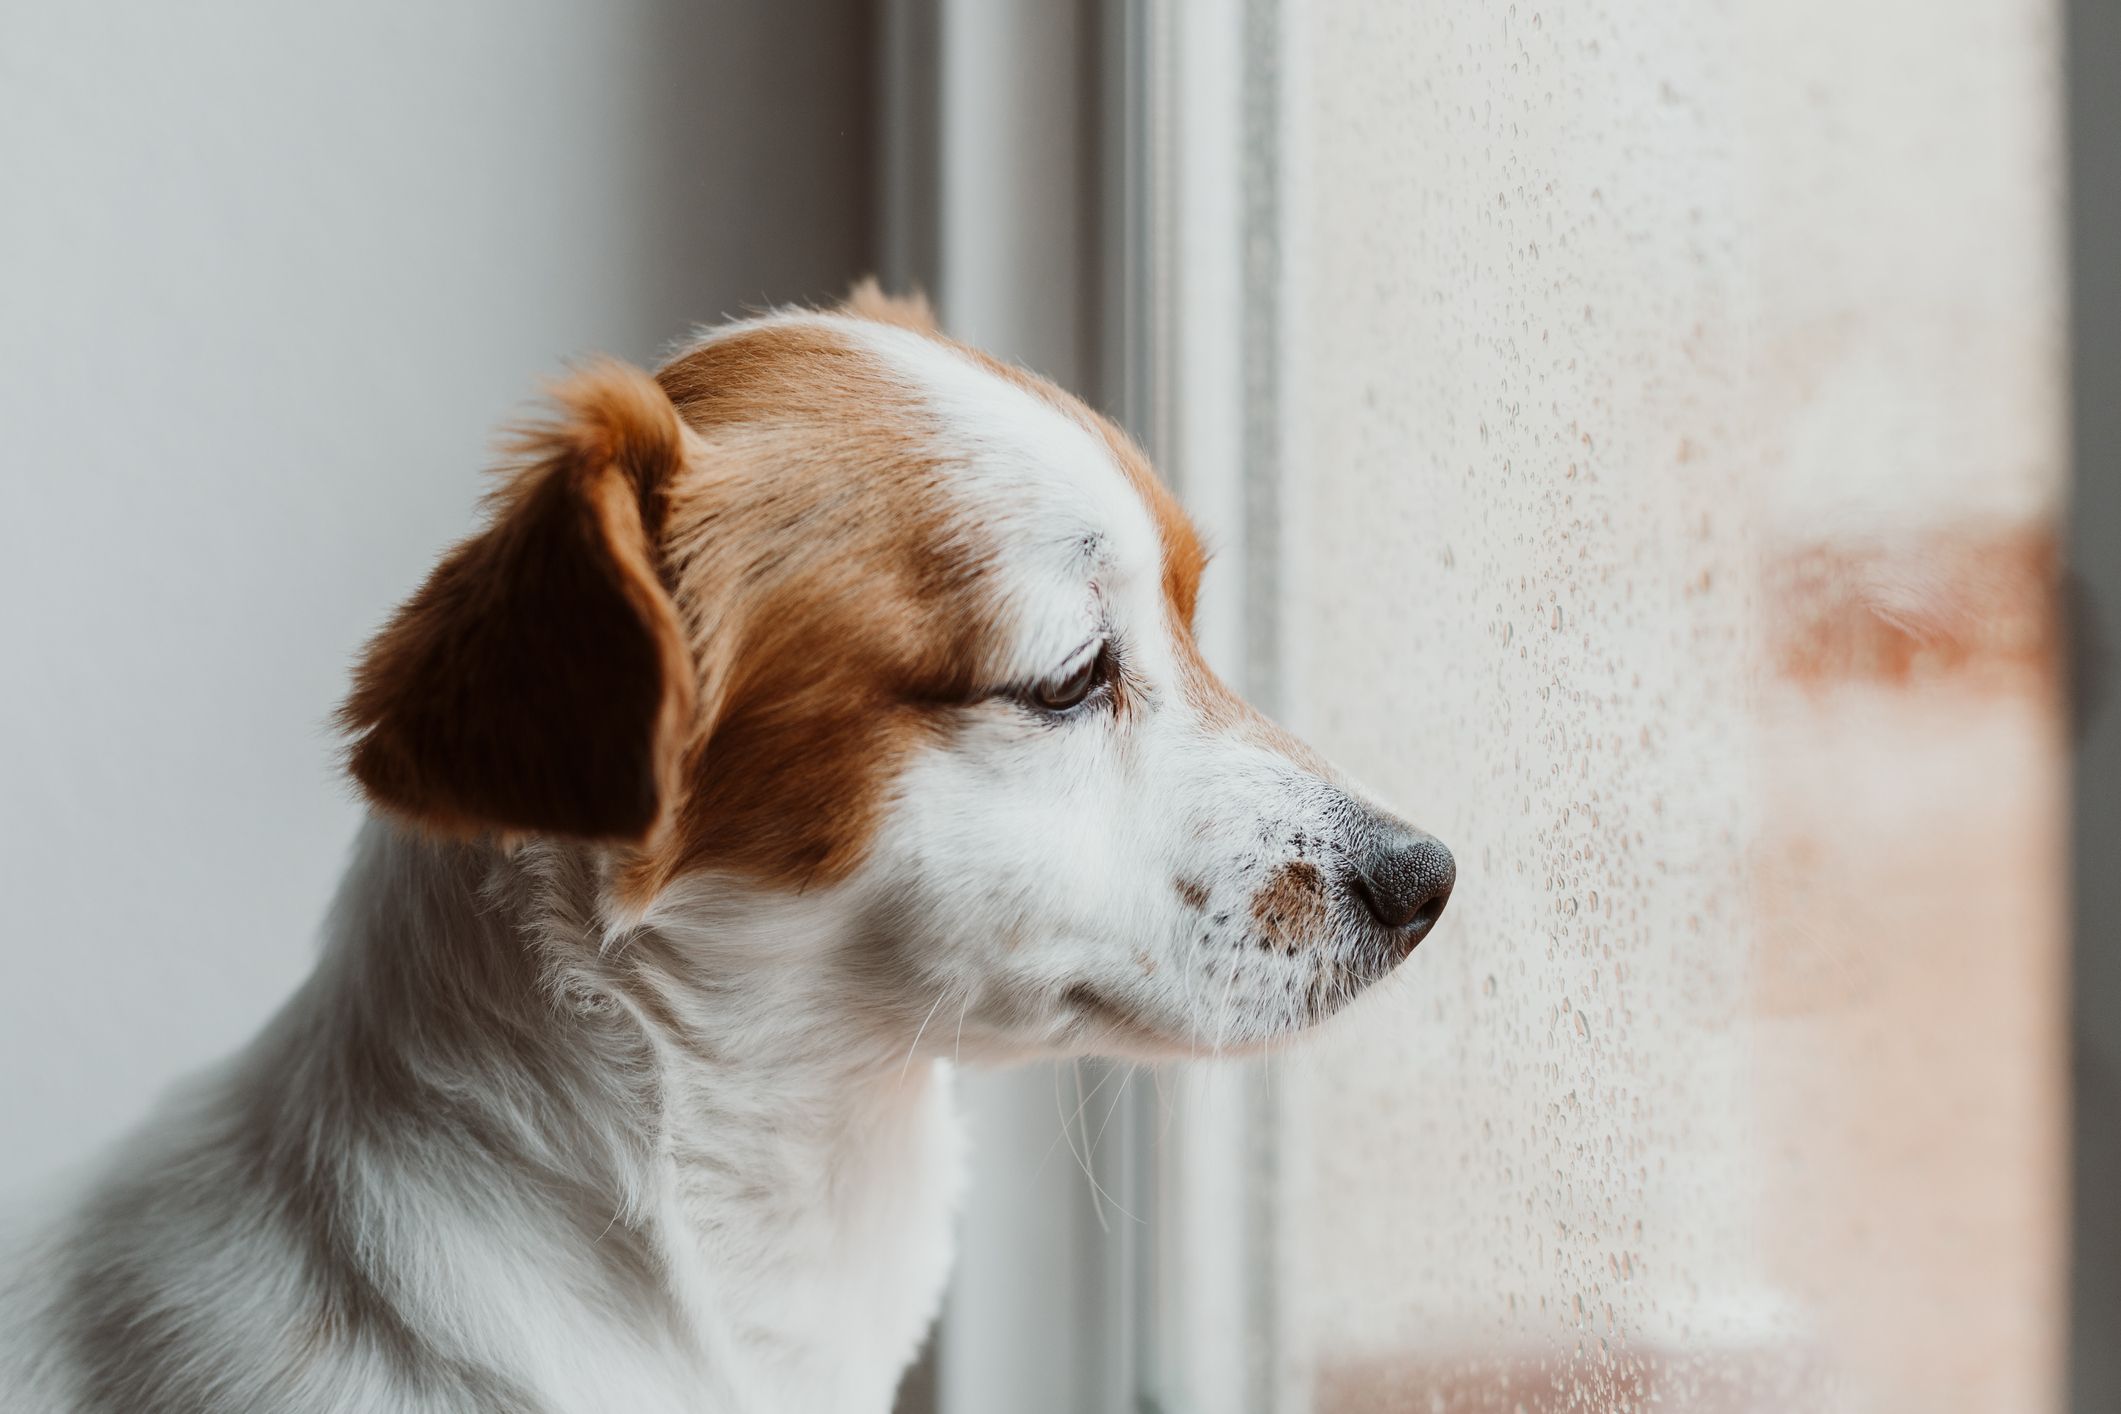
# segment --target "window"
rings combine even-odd
[[[1090,1070],[997,1082],[989,1178],[1067,1130],[1099,1190],[1059,1157],[1072,1199],[1029,1203],[1028,1160],[976,1201],[958,1359],[1010,1366],[994,1293],[1011,1290],[1011,1227],[1040,1212],[1048,1305],[1017,1338],[1073,1373],[944,1381],[944,1406],[1222,1411],[2037,1410],[2059,1404],[2064,1295],[2067,763],[2056,602],[2065,445],[2059,16],[2047,0],[1762,5],[1245,3],[1089,6],[1072,13],[1089,114],[1065,160],[1088,180],[1078,291],[1116,330],[1077,381],[1124,407],[1221,547],[1208,647],[1227,673],[1458,853],[1461,880],[1447,921],[1383,992],[1283,1058],[1140,1077]],[[969,28],[944,4],[945,62]]]

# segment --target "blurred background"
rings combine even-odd
[[[976,1157],[955,1291],[908,1411],[1418,1414],[1464,1411],[2110,1411],[2121,1407],[2121,978],[2121,745],[2106,668],[2121,607],[2121,276],[2121,20],[2106,0],[1877,0],[1710,7],[1673,0],[658,0],[175,6],[96,0],[62,7],[0,3],[0,406],[12,513],[0,517],[0,877],[8,903],[0,1013],[0,1189],[61,1180],[172,1081],[246,1038],[298,981],[358,818],[328,726],[354,649],[470,520],[492,436],[566,360],[599,350],[650,363],[693,326],[775,303],[833,299],[862,273],[933,292],[951,331],[1044,371],[1116,414],[1148,445],[1219,548],[1203,619],[1209,654],[1256,699],[1453,846],[1463,870],[1450,920],[1380,995],[1289,1055],[1247,1066],[1042,1068],[966,1078]]]

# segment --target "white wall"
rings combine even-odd
[[[0,10],[0,409],[6,501],[0,520],[0,656],[0,1188],[49,1171],[127,1125],[169,1080],[239,1043],[300,977],[358,812],[336,770],[329,720],[357,644],[469,520],[492,431],[569,355],[600,349],[644,360],[689,325],[753,303],[834,293],[868,260],[869,9],[858,0],[757,4],[594,0],[178,5],[122,0]]]

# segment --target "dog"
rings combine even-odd
[[[1202,542],[1130,440],[1057,387],[946,338],[921,302],[863,285],[841,307],[777,312],[711,330],[652,375],[614,362],[582,366],[553,390],[553,416],[521,434],[479,532],[453,549],[364,650],[342,716],[351,775],[370,805],[312,977],[246,1050],[178,1092],[7,1262],[0,1301],[0,1406],[13,1414],[700,1414],[883,1414],[942,1297],[962,1158],[948,1090],[951,1064],[1104,1054],[1149,1060],[1260,1049],[1333,1013],[1400,963],[1436,922],[1456,878],[1448,850],[1371,802],[1217,680],[1193,639]]]

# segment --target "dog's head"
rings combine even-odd
[[[1104,1051],[1154,1055],[1259,1044],[1326,1015],[1404,958],[1438,918],[1455,876],[1447,850],[1349,790],[1317,756],[1231,693],[1202,660],[1192,629],[1204,551],[1185,516],[1123,433],[1048,383],[941,338],[918,307],[865,291],[842,311],[773,316],[716,332],[655,375],[600,364],[557,389],[558,419],[529,433],[485,530],[453,551],[369,648],[345,712],[355,775],[375,803],[436,833],[566,837],[598,847],[615,912],[719,954],[721,966],[805,970],[884,1018],[950,1012],[938,1027],[973,1054]]]

